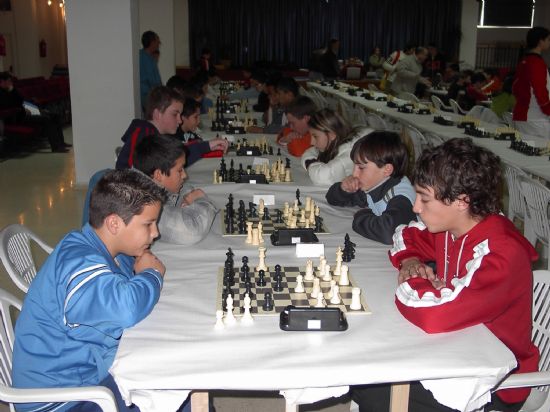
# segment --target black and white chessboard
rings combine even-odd
[[[256,285],[258,275],[257,271],[250,272],[252,286],[251,307],[250,311],[253,316],[275,316],[280,314],[286,306],[291,305],[298,307],[304,307],[316,306],[317,298],[311,298],[311,292],[314,281],[304,281],[305,293],[298,293],[294,292],[297,277],[300,273],[305,278],[305,267],[282,266],[281,270],[283,290],[279,292],[274,291],[272,287],[274,272],[273,267],[269,267],[265,274],[266,286],[261,287]],[[352,310],[350,306],[352,298],[352,289],[355,285],[354,279],[349,275],[349,286],[340,286],[341,304],[336,305],[332,304],[326,299],[327,307],[338,307],[347,315],[372,314],[365,301],[363,291],[360,296],[362,308],[358,310]],[[235,285],[231,288],[234,294],[233,298],[234,316],[242,316],[245,285],[240,278],[239,268],[234,268],[235,276]],[[223,282],[223,268],[220,268],[218,275],[218,282],[216,310],[223,310],[222,294],[224,289]],[[265,292],[271,292],[275,306],[272,311],[264,311],[262,307],[264,302],[264,296]],[[321,290],[326,295],[330,289],[330,282],[321,281]]]
[[[255,229],[260,221],[261,220],[263,227],[262,231],[264,235],[269,235],[276,230],[283,229],[287,229],[290,227],[285,223],[277,223],[277,212],[281,209],[269,208],[269,221],[259,217],[249,217],[247,214],[246,221],[248,222],[252,222]],[[246,236],[248,233],[239,233],[238,226],[238,221],[237,217],[233,217],[233,226],[234,230],[231,234],[227,231],[226,218],[226,210],[223,208],[221,215],[221,230],[223,236]],[[316,234],[331,234],[323,221],[321,225],[321,231],[315,231]],[[298,215],[297,228],[304,228],[305,224],[299,222],[299,217]],[[305,216],[307,219],[310,212],[307,212]],[[310,225],[310,227],[314,227],[314,225]]]

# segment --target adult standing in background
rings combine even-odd
[[[534,27],[527,32],[527,47],[530,51],[524,55],[517,68],[512,90],[516,100],[513,112],[514,125],[520,132],[535,136],[539,136],[550,140],[550,76],[546,65],[540,53],[550,49],[550,31],[543,27]]]
[[[386,61],[383,62],[382,67],[385,73],[380,83],[380,90],[391,90],[391,84],[395,78],[395,69],[398,62],[402,60],[407,56],[413,54],[416,48],[416,46],[412,44],[407,44],[403,50],[397,50],[392,53],[391,54]]]
[[[338,39],[331,39],[325,52],[321,57],[320,64],[321,72],[326,79],[335,79],[338,77],[340,69],[337,56],[340,43]]]
[[[417,83],[422,83],[429,87],[431,86],[431,82],[421,76],[424,61],[425,61],[428,55],[427,49],[423,47],[417,47],[414,54],[406,57],[397,63],[395,70],[395,78],[391,86],[391,89],[397,97],[402,92],[415,93]]]
[[[141,40],[143,48],[140,51],[139,57],[140,71],[140,87],[141,107],[144,108],[149,91],[153,88],[162,85],[162,81],[160,75],[158,67],[158,57],[160,54],[159,48],[161,43],[158,34],[152,31],[145,31],[142,35]]]

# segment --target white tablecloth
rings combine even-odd
[[[490,391],[516,364],[513,354],[482,325],[453,333],[429,335],[405,320],[393,305],[397,271],[388,263],[387,247],[352,233],[351,224],[354,208],[329,207],[324,200],[326,187],[308,187],[306,173],[293,166],[295,179],[305,184],[254,185],[238,184],[214,185],[210,183],[212,170],[219,166],[219,159],[203,159],[189,169],[190,180],[198,183],[222,209],[230,192],[237,202],[242,199],[248,202],[254,193],[273,193],[278,205],[294,199],[297,186],[301,189],[302,199],[309,195],[321,206],[321,213],[332,235],[319,235],[330,263],[334,264],[336,247],[342,244],[347,231],[356,245],[356,259],[350,263],[350,273],[361,287],[372,314],[348,316],[349,328],[346,332],[283,332],[278,328],[279,316],[256,318],[253,327],[237,326],[220,331],[215,331],[216,273],[225,260],[227,247],[232,247],[238,266],[243,255],[250,257],[250,266],[258,264],[257,248],[245,245],[243,237],[222,238],[218,215],[211,232],[203,242],[191,248],[163,243],[154,244],[154,251],[167,267],[161,299],[149,317],[124,333],[111,371],[124,397],[140,406],[142,412],[175,410],[191,389],[264,390],[282,390],[290,403],[306,403],[344,393],[349,385],[358,384],[422,380],[439,401],[458,409],[471,410],[486,402]],[[296,259],[293,247],[272,247],[268,242],[266,264],[305,265],[305,259]]]
[[[437,134],[446,139],[457,137],[466,137],[463,129],[460,129],[455,126],[445,126],[437,124],[433,122],[434,115],[425,115],[411,114],[398,112],[396,108],[391,108],[387,107],[386,102],[367,100],[359,96],[351,96],[345,91],[349,86],[342,83],[342,90],[336,90],[328,86],[323,86],[318,83],[312,82],[308,82],[308,88],[312,88],[359,105],[384,117],[398,121],[404,124],[409,124],[417,128],[423,132],[432,132]],[[528,156],[518,152],[509,149],[510,141],[498,141],[493,139],[472,137],[475,143],[481,146],[489,149],[506,161],[520,168],[533,175],[550,182],[550,162],[548,156]],[[523,140],[532,140],[536,142],[538,146],[545,146],[550,141],[535,137],[523,136]],[[488,131],[494,131],[497,125],[482,122],[481,125]],[[442,112],[441,114],[457,119],[463,116],[458,116],[450,113]]]

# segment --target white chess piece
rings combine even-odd
[[[249,325],[253,324],[254,320],[250,312],[251,304],[251,300],[248,293],[246,293],[243,301],[244,307],[243,305],[244,311],[243,315],[241,319],[241,324],[245,325]]]
[[[311,292],[311,297],[314,299],[318,297],[316,296],[320,293],[321,293],[320,283],[320,279],[318,278],[314,278],[313,283],[312,291]]]
[[[311,208],[311,204],[312,198],[309,196],[307,196],[305,200],[305,210],[306,212],[310,212]]]
[[[261,217],[263,215],[265,206],[265,203],[263,199],[264,198],[260,199],[259,204],[258,211],[258,215]]]
[[[331,280],[330,283],[330,289],[328,293],[327,294],[327,298],[330,299],[334,296],[334,287],[336,286],[336,282],[335,280]]]
[[[332,278],[330,270],[330,265],[326,264],[324,268],[324,270],[322,280],[326,282],[328,282],[332,280]]]
[[[309,281],[315,280],[314,279],[313,262],[309,259],[308,258],[306,265],[305,275],[304,280]]]
[[[263,270],[267,272],[268,271],[268,267],[265,264],[266,248],[262,246],[258,248],[259,252],[259,262],[257,268],[256,266],[256,271]]]
[[[326,262],[327,262],[326,258],[323,256],[320,260],[320,264],[318,268],[319,269],[318,274],[319,277],[323,277],[325,273]]]
[[[214,328],[217,330],[221,330],[225,329],[225,326],[223,320],[224,313],[223,310],[217,310],[216,313],[216,322]]]
[[[285,175],[284,181],[286,182],[290,182],[292,181],[291,176],[291,174],[290,169],[287,169]]]
[[[338,283],[341,286],[348,286],[349,284],[348,270],[349,270],[348,266],[343,264],[341,267],[341,274]]]
[[[317,308],[324,308],[326,305],[323,293],[321,292],[319,292],[317,296],[317,302],[315,306]]]
[[[300,214],[300,220],[299,218],[300,223],[304,224],[306,223],[305,214],[305,209],[301,209]]]
[[[320,255],[319,258],[319,265],[317,267],[318,270],[322,270],[321,269],[322,262],[324,259],[326,264],[326,260],[324,255]]]
[[[305,291],[304,286],[303,279],[302,275],[298,275],[297,278],[297,282],[296,286],[294,290],[297,293],[304,293]]]
[[[350,309],[355,310],[359,310],[362,308],[360,296],[361,292],[361,289],[357,287],[353,287],[352,290],[352,300],[350,305]]]
[[[330,301],[330,303],[333,304],[340,304],[341,301],[339,293],[339,287],[338,285],[334,285],[332,298],[331,296]]]
[[[264,243],[263,232],[263,225],[261,221],[258,224],[258,236],[259,244]]]
[[[218,184],[218,174],[217,170],[214,170],[213,173],[213,184]]]
[[[253,238],[253,232],[252,228],[253,224],[252,222],[246,222],[247,230],[247,236],[245,242],[245,243],[250,244],[252,244]]]
[[[230,326],[236,323],[236,319],[233,312],[233,298],[229,294],[226,299],[226,304],[227,308],[226,313],[224,320],[224,322],[226,326]]]
[[[341,272],[342,260],[342,250],[340,246],[338,246],[336,253],[336,264],[335,268],[333,272],[334,276],[340,276]]]
[[[259,244],[259,233],[258,228],[253,228],[252,231],[252,245],[254,246],[258,246]]]

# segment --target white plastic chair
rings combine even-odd
[[[401,92],[400,94],[399,92],[398,98],[404,100],[411,102],[419,103],[420,101],[417,96],[416,97],[413,93],[405,92]]]
[[[513,116],[511,112],[505,112],[502,114],[502,118],[506,124],[510,127],[513,127]]]
[[[453,99],[449,99],[449,103],[452,109],[455,114],[464,115],[467,113],[459,106],[459,104]]]
[[[534,343],[540,350],[539,372],[515,374],[511,375],[502,382],[497,389],[501,389],[527,387],[532,387],[531,392],[525,403],[521,409],[522,412],[548,412],[550,409],[550,398],[549,394],[550,376],[550,332],[549,328],[550,312],[550,271],[546,270],[538,270],[533,272],[533,323],[532,338]]]
[[[415,161],[419,158],[424,148],[428,147],[429,145],[425,137],[419,130],[414,127],[409,125],[404,125],[404,133],[411,139],[414,153],[414,157]]]
[[[542,242],[545,247],[543,249],[547,251],[550,243],[550,225],[549,221],[550,195],[550,189],[539,182],[527,176],[519,176],[521,193],[525,200],[527,221],[530,223],[536,239]],[[550,270],[550,259],[547,255],[548,267]]]
[[[376,92],[380,92],[381,90],[373,83],[368,83],[369,84],[367,86],[368,90]]]
[[[445,105],[441,99],[437,96],[435,95],[431,95],[431,100],[437,110],[442,111],[451,112],[453,111],[452,107]]]
[[[471,110],[467,112],[467,115],[478,119],[485,122],[495,124],[502,124],[502,120],[489,108],[479,105],[475,105]]]
[[[520,186],[519,175],[528,178],[528,175],[520,168],[510,163],[501,160],[503,166],[505,179],[507,184],[508,194],[508,199],[507,216],[512,222],[516,217],[521,219],[524,224],[524,236],[533,244],[536,242],[536,237],[533,231],[531,222],[527,218],[525,201]]]
[[[22,306],[22,302],[14,296],[0,288],[0,311],[2,321],[0,327],[0,343],[2,347],[0,354],[0,400],[9,403],[11,412],[16,412],[12,403],[43,402],[54,402],[87,401],[95,403],[105,412],[118,412],[115,399],[113,393],[108,388],[99,386],[86,387],[64,388],[21,389],[11,387],[12,357],[13,347],[15,339],[13,323],[12,317],[10,311],[12,307],[20,311]]]
[[[18,224],[13,224],[4,228],[0,233],[0,259],[9,275],[18,288],[27,293],[30,284],[36,275],[37,271],[31,248],[31,240],[35,242],[45,253],[50,254],[53,249],[39,238],[34,232],[22,225]]]
[[[425,134],[424,132],[424,137],[428,146],[431,147],[435,147],[440,145],[444,143],[445,141],[442,137],[435,133],[431,132],[426,132]]]
[[[386,122],[382,117],[377,114],[373,113],[365,113],[366,123],[372,128],[378,130],[388,130],[388,126]]]

